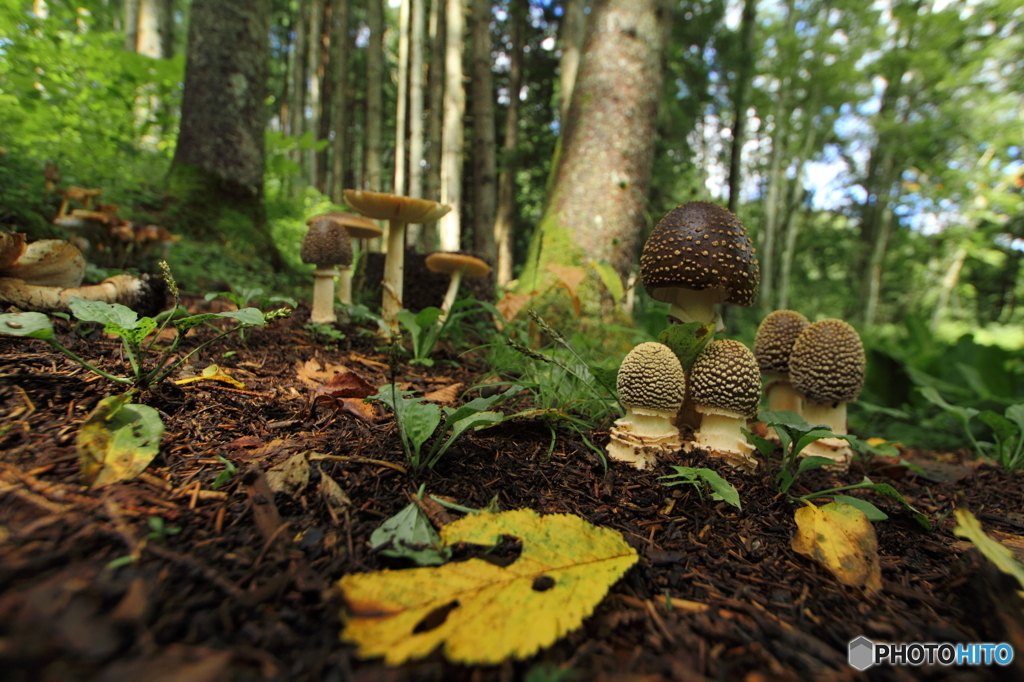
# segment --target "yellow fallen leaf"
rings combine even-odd
[[[187,377],[173,382],[178,385],[182,385],[198,381],[212,380],[226,383],[240,389],[245,389],[245,384],[237,380],[229,375],[216,364],[211,364],[202,371],[201,375],[192,377]]]
[[[1018,583],[1024,588],[1024,567],[1015,557],[1011,550],[984,532],[978,519],[967,509],[961,507],[956,509],[954,513],[958,524],[953,531],[955,535],[968,539],[990,561],[1003,573],[1012,576],[1017,579]],[[1017,593],[1024,598],[1024,589]]]
[[[795,518],[798,530],[791,544],[794,551],[813,559],[826,568],[842,583],[854,587],[862,587],[869,597],[881,589],[880,567],[877,548],[877,538],[873,527],[863,512],[848,504],[840,502],[833,502],[820,507],[810,504],[796,511]]]
[[[541,516],[529,508],[493,514],[488,512],[467,516],[441,529],[442,544],[470,543],[489,546],[497,544],[503,534],[522,539],[522,553],[513,563],[503,568],[477,558],[441,566],[343,576],[339,583],[350,611],[342,639],[357,644],[360,657],[384,656],[390,666],[428,655],[441,645],[448,660],[469,664],[494,664],[510,658],[524,659],[578,627],[600,602],[609,588],[637,561],[637,554],[615,530],[595,527],[578,517],[564,514]]]
[[[158,412],[152,407],[130,403],[134,390],[124,394],[102,399],[84,421],[76,440],[80,461],[83,482],[94,489],[123,480],[130,480],[142,473],[158,452],[164,428]]]

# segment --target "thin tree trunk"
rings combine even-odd
[[[334,133],[332,144],[331,190],[330,194],[333,202],[341,204],[345,183],[345,177],[348,125],[348,97],[347,88],[349,37],[348,25],[349,21],[349,9],[348,0],[333,0],[332,18],[333,24],[333,78],[332,125]]]
[[[948,306],[951,294],[957,282],[968,252],[967,247],[961,243],[957,248],[942,280],[939,296],[934,309],[929,329],[934,333],[942,319]]]
[[[472,75],[473,89],[473,158],[474,180],[473,242],[475,252],[489,262],[494,264],[496,256],[494,232],[496,193],[495,126],[490,28],[491,10],[491,0],[472,0],[473,25],[472,30],[473,67]]]
[[[426,19],[425,0],[412,0],[411,17],[409,92],[409,184],[408,195],[418,199],[423,197],[424,118],[424,41],[426,29]],[[406,236],[407,244],[417,245],[422,226],[417,224],[408,226]]]
[[[171,4],[170,0],[138,0],[137,6],[138,20],[136,49],[138,53],[154,59],[167,59],[172,56],[173,34],[172,29],[173,21]]]
[[[772,137],[772,149],[767,192],[765,202],[765,216],[760,258],[761,280],[759,295],[759,302],[765,310],[773,310],[775,267],[775,245],[781,189],[784,181],[782,162],[788,149],[789,117],[791,112],[787,108],[789,82],[786,78],[780,86],[774,117],[775,127]]]
[[[793,182],[791,188],[791,198],[788,204],[785,217],[781,225],[785,238],[784,250],[781,258],[777,309],[788,309],[792,277],[792,269],[798,238],[798,223],[796,219],[799,213],[806,191],[799,173],[797,177]]]
[[[307,36],[306,21],[307,15],[301,2],[297,8],[293,42],[292,61],[292,80],[290,110],[291,121],[289,134],[296,138],[301,138],[305,129],[305,110],[307,83],[305,66],[307,58],[307,49],[306,40]],[[302,151],[296,148],[291,155],[293,161],[301,165],[302,159]]]
[[[383,174],[381,157],[382,139],[382,84],[384,72],[383,65],[383,0],[367,0],[367,21],[370,33],[367,51],[367,82],[365,127],[366,131],[365,144],[366,148],[365,157],[366,188],[372,191],[381,191]]]
[[[735,114],[732,132],[733,136],[728,183],[729,187],[728,209],[734,213],[737,211],[741,178],[741,158],[745,137],[747,98],[747,92],[752,75],[755,48],[754,39],[757,0],[745,0],[740,29],[741,37],[740,47],[741,53],[739,69],[737,73],[733,102]]]
[[[586,29],[587,18],[586,9],[588,4],[587,0],[567,0],[563,4],[562,24],[560,28],[561,54],[559,65],[560,100],[560,120],[563,126],[567,118],[582,52]]]
[[[321,57],[317,73],[321,86],[321,103],[319,121],[318,139],[322,141],[330,140],[333,117],[334,77],[334,67],[332,63],[333,2],[325,2],[320,42],[321,46]],[[328,182],[329,158],[331,144],[329,142],[323,149],[317,150],[315,154],[316,172],[316,187],[319,192],[326,195],[329,189]]]
[[[498,287],[505,287],[513,277],[513,242],[516,212],[515,193],[516,151],[518,143],[519,97],[522,81],[523,41],[525,14],[524,8],[514,5],[510,10],[512,50],[510,56],[510,65],[508,89],[509,93],[509,103],[506,115],[502,160],[502,169],[499,180],[497,215],[494,230],[497,249],[497,260],[496,275]]]
[[[431,47],[428,83],[428,96],[429,106],[427,128],[427,171],[424,197],[436,201],[440,199],[441,140],[442,136],[445,46],[445,18],[446,0],[431,0],[429,23],[429,39]],[[419,248],[426,253],[437,249],[437,222],[422,225],[419,240]]]
[[[446,23],[445,78],[440,201],[453,209],[439,221],[440,249],[446,251],[456,251],[460,250],[463,143],[463,119],[465,112],[465,93],[463,81],[462,49],[465,24],[463,0],[447,0]]]
[[[880,292],[882,270],[893,218],[893,212],[887,198],[885,205],[881,207],[882,215],[879,223],[879,227],[873,247],[869,267],[869,271],[865,295],[864,316],[864,324],[869,327],[875,323]]]
[[[125,50],[131,52],[137,52],[139,20],[139,10],[140,0],[124,0]]]
[[[309,84],[308,105],[311,113],[309,125],[309,129],[312,133],[314,142],[319,141],[321,109],[321,86],[320,69],[322,54],[322,24],[324,9],[324,0],[312,0],[308,35],[309,45],[309,57],[306,72],[308,76]],[[316,186],[318,182],[316,162],[316,153],[314,149],[310,149],[307,155],[308,180],[310,184]]]
[[[409,41],[411,5],[411,0],[401,0],[399,17],[398,60],[395,147],[395,157],[393,194],[405,196],[407,189],[407,154],[408,98],[409,66]]]

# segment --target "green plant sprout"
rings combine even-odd
[[[277,295],[265,295],[263,288],[255,287],[233,286],[233,291],[208,293],[204,296],[206,301],[211,301],[217,298],[223,298],[234,304],[239,309],[250,307],[250,303],[254,302],[261,308],[274,303],[284,303],[293,308],[297,308],[297,301],[289,297]]]
[[[148,525],[151,530],[146,536],[147,539],[160,542],[164,541],[169,537],[180,533],[182,529],[179,527],[168,527],[162,517],[150,517],[147,522]]]
[[[412,502],[396,514],[388,518],[371,534],[370,541],[372,549],[382,556],[411,560],[419,566],[435,566],[443,564],[451,557],[451,548],[442,546],[440,537],[416,502]],[[418,489],[417,500],[422,500],[425,488],[425,483]]]
[[[677,473],[659,477],[663,486],[692,485],[703,501],[702,487],[706,485],[712,489],[712,499],[719,501],[724,501],[742,511],[741,504],[737,490],[714,470],[706,468],[671,466]]]
[[[434,466],[460,436],[470,428],[479,429],[505,421],[505,415],[487,409],[523,390],[519,385],[512,386],[503,393],[484,398],[477,398],[458,408],[442,407],[425,401],[423,397],[415,397],[412,391],[399,390],[394,383],[381,388],[378,393],[365,399],[381,401],[394,412],[404,452],[411,467],[417,473]],[[426,454],[422,455],[422,447],[435,431],[441,425],[441,435]],[[442,425],[442,409],[444,416]]]
[[[971,443],[976,457],[986,457],[990,452],[992,458],[1009,471],[1016,471],[1024,466],[1024,404],[1018,404],[1007,407],[1003,416],[991,410],[980,411],[974,408],[954,405],[944,400],[935,387],[928,386],[920,389],[922,396],[927,400],[952,416],[959,422]],[[992,430],[995,442],[977,441],[970,427],[970,421],[976,416]]]
[[[832,464],[833,460],[823,457],[799,457],[801,451],[809,444],[820,438],[841,438],[856,445],[859,441],[853,436],[833,434],[829,429],[819,426],[811,426],[797,413],[789,411],[763,411],[757,417],[767,426],[775,428],[781,443],[783,458],[779,469],[771,479],[778,491],[787,495],[791,501],[798,502],[824,497],[831,497],[837,501],[844,502],[859,509],[872,521],[887,519],[887,515],[870,502],[850,496],[837,494],[846,491],[858,489],[870,490],[895,500],[913,514],[915,519],[926,529],[931,530],[932,526],[928,518],[911,506],[901,494],[888,484],[876,484],[866,477],[859,483],[815,492],[802,496],[791,496],[788,492],[795,481],[802,473]],[[745,435],[764,457],[767,465],[776,446],[766,439],[744,430]]]
[[[400,325],[410,338],[410,353],[412,357],[409,364],[431,367],[435,364],[430,356],[438,342],[451,330],[458,329],[461,320],[482,311],[497,314],[497,310],[490,304],[468,298],[457,301],[446,316],[437,307],[427,307],[416,313],[404,309],[398,312],[397,317]]]
[[[325,344],[340,342],[346,338],[345,334],[331,325],[311,322],[304,325],[304,329],[310,332],[311,336],[316,340]]]
[[[144,389],[161,382],[197,352],[226,335],[251,327],[265,325],[266,321],[287,315],[291,311],[282,309],[265,314],[253,307],[219,313],[207,313],[174,319],[177,309],[177,287],[166,268],[165,275],[175,300],[175,308],[154,318],[148,317],[139,318],[136,312],[125,306],[71,297],[69,307],[78,321],[102,323],[104,332],[119,337],[132,370],[132,376],[116,376],[96,367],[59,343],[56,339],[52,323],[46,314],[31,312],[0,315],[0,333],[37,339],[44,341],[71,359],[97,374],[111,381]],[[175,362],[169,363],[188,331],[196,326],[218,318],[232,319],[239,323],[235,327],[222,331],[186,354]],[[176,333],[173,340],[148,368],[144,363],[145,355],[152,351],[158,335],[169,323],[173,324]],[[143,342],[154,332],[158,332],[147,345]]]
[[[230,461],[219,454],[215,456],[226,466],[217,476],[211,485],[211,489],[215,490],[229,481],[237,474],[237,467]]]

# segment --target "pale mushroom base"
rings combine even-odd
[[[685,449],[689,452],[698,449],[704,450],[710,455],[723,459],[726,463],[747,473],[755,472],[759,465],[759,461],[752,457],[753,447],[747,440],[741,429],[747,425],[746,417],[737,413],[698,405],[696,410],[702,414],[701,424],[694,436],[694,440],[688,443]]]
[[[637,408],[627,408],[626,416],[616,421],[610,433],[611,439],[606,449],[609,459],[630,463],[639,471],[656,466],[659,456],[678,451],[682,446],[679,430],[672,425],[671,419],[676,412]]]
[[[791,411],[803,416],[803,397],[797,392],[788,378],[788,374],[767,373],[769,381],[765,389],[765,393],[768,399],[768,411]],[[767,432],[767,439],[777,444],[781,441],[774,428],[768,427]]]
[[[803,406],[803,414],[807,422],[813,426],[823,425],[828,427],[835,435],[847,435],[847,412],[846,403],[840,403],[833,405],[815,403],[804,399]],[[801,452],[801,456],[820,456],[835,460],[835,465],[826,465],[826,469],[834,471],[848,471],[852,455],[852,450],[846,440],[835,438],[827,438],[817,440],[804,448]]]
[[[834,438],[824,438],[813,442],[804,448],[800,453],[801,457],[819,456],[833,460],[836,463],[827,465],[823,468],[832,471],[843,472],[848,471],[852,457],[852,450],[848,442],[842,439]]]

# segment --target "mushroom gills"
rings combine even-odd
[[[646,469],[654,466],[658,459],[658,455],[667,454],[680,449],[682,445],[678,429],[671,422],[676,410],[665,411],[647,408],[627,407],[626,416],[616,421],[611,431],[611,439],[607,447],[608,456],[613,460],[633,463],[637,469]]]

